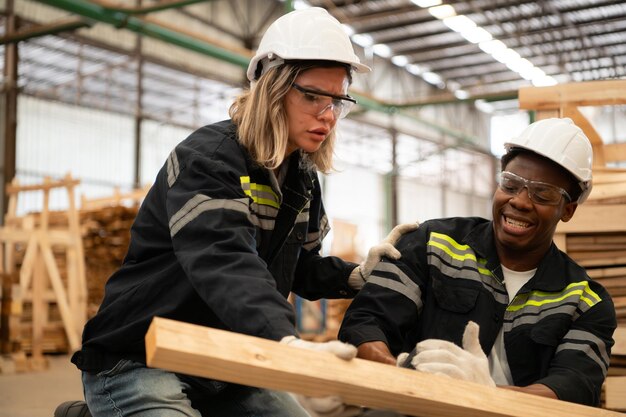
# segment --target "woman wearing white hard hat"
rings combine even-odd
[[[280,341],[293,346],[334,353],[347,360],[356,355],[355,347],[338,342],[316,343],[299,340],[294,324],[294,312],[286,297],[292,291],[308,299],[352,297],[363,284],[363,272],[358,266],[335,257],[319,256],[321,241],[329,230],[322,202],[317,172],[330,170],[336,121],[346,116],[355,102],[347,93],[354,72],[367,72],[369,68],[361,64],[339,22],[322,9],[314,8],[285,14],[269,27],[246,73],[253,86],[236,99],[230,110],[231,119],[198,129],[172,151],[148,194],[132,228],[129,251],[122,267],[109,279],[99,312],[85,325],[82,349],[71,359],[82,371],[86,401],[93,416],[200,416],[223,417],[249,416],[296,417],[308,414],[287,394],[172,373],[146,367],[144,336],[153,317],[159,316]],[[377,246],[370,258],[395,251],[390,244]]]

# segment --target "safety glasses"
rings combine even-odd
[[[305,88],[295,83],[291,86],[299,92],[299,98],[297,102],[301,109],[306,113],[316,116],[320,115],[330,108],[334,115],[335,119],[340,119],[346,117],[356,102],[356,100],[349,96],[340,96],[324,93],[306,88]]]
[[[499,186],[501,190],[510,195],[518,195],[526,187],[530,200],[535,203],[543,205],[558,205],[564,196],[568,202],[572,201],[570,196],[563,188],[547,183],[538,181],[528,180],[511,172],[505,171],[500,173],[499,182]]]

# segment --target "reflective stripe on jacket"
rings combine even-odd
[[[453,218],[426,221],[415,232],[405,235],[397,245],[403,256],[399,261],[378,263],[367,283],[355,299],[346,314],[340,333],[340,339],[356,345],[369,341],[384,340],[395,355],[404,351],[411,351],[419,341],[432,338],[448,340],[460,345],[465,326],[470,319],[480,324],[480,344],[486,353],[490,352],[499,331],[503,327],[507,358],[515,385],[524,386],[534,383],[544,384],[554,390],[560,399],[591,405],[598,405],[601,386],[606,376],[616,323],[616,316],[611,298],[603,287],[590,279],[584,270],[553,245],[540,264],[534,277],[522,287],[514,299],[510,301],[503,282],[503,275],[494,244],[492,222],[479,218]]]

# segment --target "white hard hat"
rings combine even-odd
[[[258,64],[263,61],[263,71],[275,65],[281,64],[286,60],[328,60],[348,64],[357,72],[362,73],[371,71],[369,67],[360,63],[358,56],[354,52],[353,47],[348,35],[344,30],[340,22],[328,13],[325,9],[316,7],[293,11],[282,16],[272,23],[266,31],[255,55],[250,62],[247,71],[247,76],[250,81],[254,81]]]
[[[593,152],[591,143],[580,127],[575,125],[570,118],[550,118],[541,120],[531,124],[518,136],[504,144],[506,151],[516,148],[526,149],[548,158],[561,166],[571,173],[579,182],[582,192],[577,203],[583,203],[591,192],[592,186],[592,172]]]

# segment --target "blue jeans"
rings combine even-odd
[[[143,364],[122,359],[113,369],[94,374],[83,372],[82,377],[86,400],[93,417],[271,417],[310,417],[292,396],[286,393],[237,385],[229,385],[218,393],[209,393],[197,385],[192,386],[174,373],[154,368],[148,368]]]

